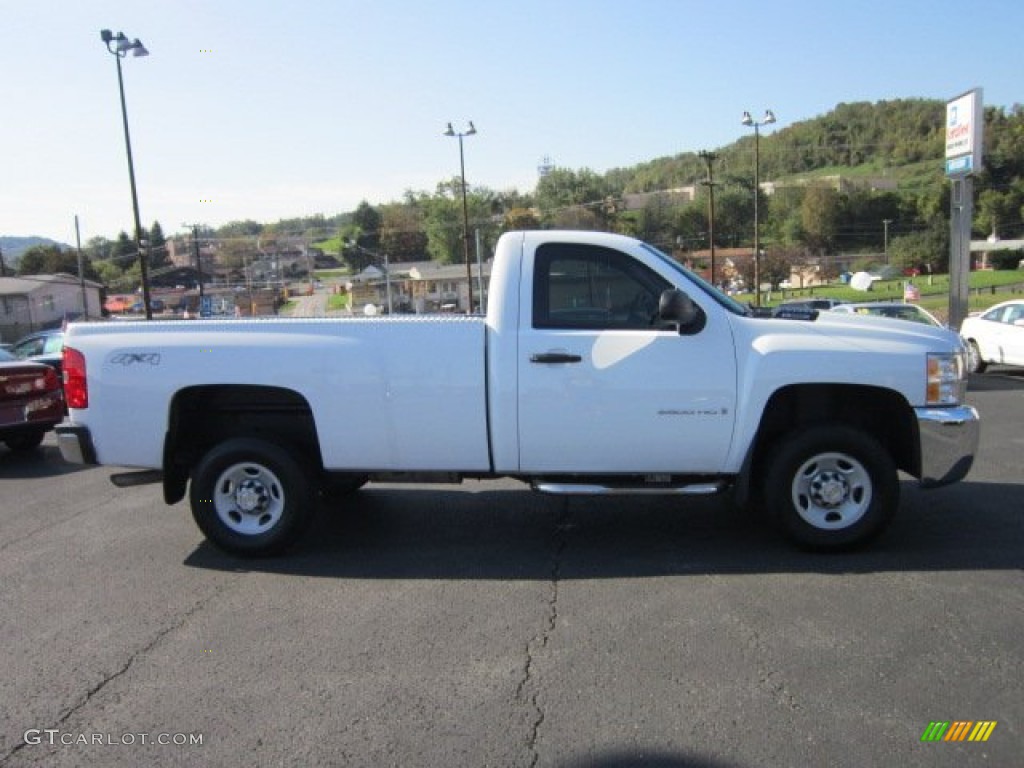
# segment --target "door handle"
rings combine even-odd
[[[546,364],[554,364],[577,363],[582,362],[582,356],[569,353],[553,352],[547,353],[536,353],[530,356],[531,363]]]

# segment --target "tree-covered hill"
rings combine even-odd
[[[35,246],[57,246],[63,248],[70,247],[56,242],[48,238],[32,236],[27,237],[7,236],[0,236],[0,249],[5,267],[11,274],[15,271],[21,256],[24,252]]]
[[[820,262],[838,254],[876,256],[906,266],[922,265],[942,270],[949,253],[949,181],[943,176],[945,101],[902,98],[890,101],[841,103],[826,114],[782,127],[768,126],[760,133],[760,245],[783,262]],[[737,123],[737,141],[713,150],[713,186],[707,184],[709,167],[695,150],[604,172],[553,166],[531,190],[494,190],[474,185],[468,188],[467,207],[472,242],[477,232],[485,256],[503,230],[546,227],[602,229],[635,235],[669,250],[699,252],[714,246],[746,248],[753,247],[754,133]],[[262,247],[296,238],[327,253],[339,252],[356,268],[387,253],[392,263],[419,260],[460,261],[463,257],[461,180],[457,177],[438,181],[434,190],[408,190],[401,199],[371,205],[364,201],[356,210],[262,223],[249,220],[198,229],[208,250],[241,263],[258,258]],[[985,108],[984,164],[975,181],[974,237],[1024,238],[1024,106]],[[133,243],[123,232],[117,242],[95,237],[84,249],[106,282],[134,282]],[[715,216],[711,221],[709,202],[713,191]]]

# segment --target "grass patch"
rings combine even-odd
[[[332,294],[328,296],[327,307],[328,311],[349,310],[350,308],[350,304],[351,294]]]
[[[947,319],[949,300],[949,275],[933,275],[930,282],[927,275],[911,278],[907,277],[875,282],[870,291],[858,291],[846,285],[835,283],[807,288],[781,291],[762,292],[762,304],[771,307],[792,300],[811,297],[832,298],[847,302],[902,301],[905,281],[910,280],[919,288],[921,299],[917,303],[944,321]],[[1024,272],[1019,270],[997,271],[984,270],[970,273],[969,280],[968,311],[979,311],[1024,294]],[[753,294],[741,294],[735,298],[744,303],[753,301]]]

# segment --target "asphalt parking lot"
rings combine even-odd
[[[118,490],[106,480],[112,470],[64,465],[50,436],[39,456],[21,457],[0,448],[0,605],[4,621],[0,630],[0,765],[434,766],[920,766],[1019,765],[1022,747],[1024,590],[1024,371],[995,370],[973,380],[969,399],[983,414],[982,446],[970,476],[957,486],[925,492],[905,482],[900,516],[886,535],[868,550],[836,556],[812,555],[793,550],[771,527],[732,511],[725,499],[564,499],[536,495],[510,481],[472,482],[455,487],[370,486],[345,505],[327,507],[301,547],[287,557],[255,562],[231,559],[204,544],[185,505],[164,506],[158,485]],[[935,721],[996,722],[986,742],[922,742],[922,734]]]

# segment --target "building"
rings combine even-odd
[[[989,254],[993,252],[1004,251],[1019,251],[1022,265],[1024,262],[1024,239],[1017,239],[1001,240],[994,234],[985,240],[975,240],[970,242],[970,255],[972,269],[990,269]]]
[[[355,311],[360,312],[368,303],[380,308],[387,307],[389,290],[394,311],[420,314],[439,312],[466,312],[469,299],[465,264],[441,264],[437,262],[426,261],[414,263],[402,263],[390,265],[390,279],[380,267],[371,266],[349,281],[349,288],[352,292]],[[478,312],[486,309],[486,293],[491,271],[491,261],[482,264],[482,274],[477,264],[472,264],[473,296]],[[485,296],[481,297],[480,282],[482,278]]]
[[[84,315],[89,318],[99,318],[102,313],[101,297],[102,285],[88,280],[80,281],[77,277],[67,274],[13,277],[0,277],[0,340],[11,342],[29,333],[58,326],[66,319],[77,319]]]

